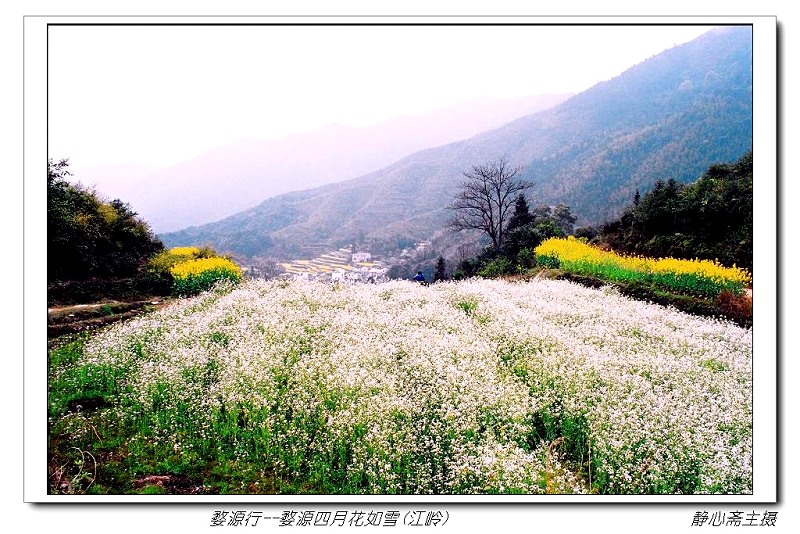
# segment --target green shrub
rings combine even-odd
[[[557,256],[553,255],[536,255],[536,264],[539,266],[554,269],[560,268],[560,262]]]
[[[481,277],[495,277],[503,274],[507,274],[511,272],[513,268],[513,264],[506,257],[499,257],[490,261],[484,266],[480,270],[478,273]]]
[[[533,249],[529,248],[522,248],[517,255],[517,264],[521,271],[522,270],[530,268],[536,265],[536,257]]]

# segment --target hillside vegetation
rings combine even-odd
[[[100,198],[96,193],[81,186],[72,184],[66,180],[69,173],[67,159],[56,162],[48,159],[47,218],[48,283],[70,280],[83,280],[93,277],[127,277],[136,274],[149,257],[163,249],[163,244],[151,231],[147,223],[140,219],[130,206],[118,199],[108,202]]]
[[[752,271],[753,261],[753,152],[749,152],[735,162],[711,165],[699,179],[690,184],[680,184],[674,180],[658,181],[652,190],[640,198],[636,197],[619,218],[602,225],[600,240],[606,245],[621,252],[659,257],[669,256],[687,259],[699,258],[716,260],[729,267],[734,265]]]
[[[478,255],[458,261],[452,276],[458,279],[474,276],[492,277],[514,275],[564,278],[595,287],[610,283],[629,296],[673,306],[690,313],[726,317],[744,326],[752,326],[752,299],[747,292],[752,282],[752,192],[753,188],[752,153],[748,152],[733,163],[714,163],[700,178],[689,184],[658,181],[653,190],[642,196],[637,191],[620,218],[594,227],[574,227],[575,217],[566,205],[529,207],[524,193],[519,194],[508,219],[505,237],[500,247],[487,246]]]
[[[136,215],[128,204],[118,199],[106,201],[93,191],[68,181],[69,172],[67,159],[54,162],[51,158],[48,162],[47,191],[47,267],[48,305],[93,301],[104,298],[136,299],[143,294],[158,292],[148,281],[140,276],[149,259],[164,248],[163,243],[151,231],[148,224]]]

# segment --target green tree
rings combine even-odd
[[[552,210],[551,206],[544,204],[539,204],[531,211],[532,223],[539,223],[553,220],[552,219]]]
[[[571,213],[569,206],[562,203],[553,208],[552,215],[552,219],[553,221],[565,235],[569,235],[573,234],[574,228],[574,224],[578,218]]]
[[[446,263],[444,257],[440,255],[437,260],[434,275],[433,281],[435,282],[439,281],[443,281],[447,279],[446,270]]]
[[[571,212],[569,207],[564,204],[560,204],[553,208],[548,205],[539,205],[525,217],[519,217],[520,220],[528,220],[524,225],[513,227],[510,223],[502,250],[502,255],[512,262],[524,267],[525,261],[519,261],[519,254],[524,250],[533,249],[546,239],[552,237],[561,237],[571,234],[573,229],[576,218]]]
[[[711,165],[701,177],[691,184],[680,184],[674,180],[657,181],[651,191],[641,196],[625,209],[620,217],[603,225],[600,240],[618,251],[657,257],[669,256],[686,259],[696,258],[718,260],[725,265],[735,265],[752,270],[752,221],[753,217],[752,166],[752,152],[747,152],[737,162]]]
[[[524,226],[530,223],[533,219],[530,213],[526,198],[524,192],[521,192],[517,197],[514,207],[514,211],[509,220],[506,230],[508,232],[512,231],[517,228]]]

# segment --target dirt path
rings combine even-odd
[[[63,306],[48,307],[48,338],[53,338],[66,334],[82,332],[98,328],[116,322],[134,317],[142,313],[162,308],[172,302],[171,298],[154,297],[149,299],[130,302],[122,302],[113,300],[83,304]]]

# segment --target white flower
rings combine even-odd
[[[695,317],[664,307],[630,300],[613,291],[593,290],[563,281],[506,282],[489,280],[471,280],[422,288],[407,282],[332,287],[321,283],[246,281],[229,293],[204,294],[115,326],[97,335],[87,346],[82,363],[124,370],[130,406],[157,409],[184,413],[183,418],[157,418],[164,436],[175,436],[176,451],[197,435],[213,439],[219,410],[237,410],[262,426],[272,449],[327,458],[341,447],[349,447],[350,464],[345,467],[355,480],[368,480],[364,492],[383,493],[403,487],[419,493],[495,491],[541,492],[550,444],[561,436],[585,456],[560,460],[554,486],[564,491],[585,491],[590,443],[593,481],[602,470],[614,492],[678,491],[744,493],[752,491],[752,331],[726,322]],[[265,468],[288,471],[286,462],[275,456]],[[463,302],[477,302],[479,313],[465,313]],[[700,472],[679,472],[694,464]],[[240,455],[253,454],[243,444]]]

